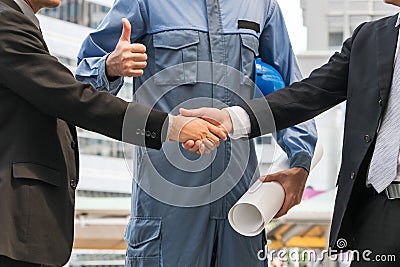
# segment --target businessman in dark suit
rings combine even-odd
[[[220,110],[205,108],[189,111],[183,109],[182,114],[214,119],[224,124],[228,131],[240,127],[252,126],[248,136],[255,137],[275,130],[273,120],[277,130],[288,127],[309,119],[347,99],[346,117],[342,161],[338,179],[338,188],[330,236],[330,248],[338,250],[357,249],[360,254],[356,257],[351,266],[399,266],[400,258],[400,172],[399,156],[400,142],[400,61],[398,57],[400,15],[396,15],[360,25],[343,45],[341,52],[333,55],[327,64],[312,72],[309,78],[269,95],[264,99],[253,100],[242,107],[246,113],[233,116],[230,109]],[[285,202],[277,217],[283,215],[293,206],[299,204],[306,180],[293,179],[284,175],[276,174],[262,178],[266,181],[276,180],[282,184],[286,192]],[[400,6],[400,0],[384,0],[385,3]],[[196,144],[188,141],[185,147],[196,151]],[[273,116],[268,116],[269,107]],[[238,121],[235,117],[243,118]]]
[[[42,7],[56,7],[60,0],[0,0],[0,228],[0,267],[14,267],[54,265],[61,266],[68,261],[72,247],[74,224],[74,206],[75,190],[79,180],[77,135],[75,125],[121,140],[125,115],[129,109],[128,128],[133,131],[124,131],[124,139],[132,143],[158,149],[166,137],[173,141],[185,141],[189,139],[212,139],[218,146],[218,137],[223,139],[225,135],[222,130],[200,119],[190,119],[170,116],[167,120],[168,114],[151,109],[136,103],[128,103],[105,92],[99,92],[90,86],[76,81],[71,73],[49,53],[39,28],[38,22],[34,14]],[[133,74],[141,74],[136,69]]]

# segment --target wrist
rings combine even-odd
[[[117,80],[120,76],[119,76],[113,72],[112,64],[111,62],[112,56],[112,52],[108,54],[105,61],[105,72],[108,80],[112,82],[113,81]]]
[[[246,112],[243,108],[237,106],[233,106],[231,107],[225,108],[222,110],[229,114],[226,116],[229,116],[229,120],[226,124],[230,125],[229,133],[230,137],[233,139],[245,138],[248,137],[250,130],[250,121],[248,116]]]
[[[228,134],[233,132],[233,126],[232,119],[229,112],[225,109],[222,109],[222,111],[224,114],[224,119],[223,123],[222,123],[226,130]]]
[[[180,142],[183,135],[184,137],[185,135],[185,131],[184,126],[193,118],[182,117],[184,116],[179,116],[169,115],[169,130],[167,136],[168,140],[172,142]]]
[[[308,177],[309,171],[303,167],[293,167],[292,169],[298,173],[303,175],[307,177]]]
[[[291,155],[290,159],[290,168],[295,168],[293,167],[301,168],[305,169],[308,173],[310,171],[310,167],[312,159],[311,155],[307,152],[306,151],[302,151]]]
[[[169,124],[167,138],[168,141],[176,141],[178,136],[178,133],[176,129],[177,117],[173,115],[169,114]]]

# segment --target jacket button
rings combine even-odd
[[[367,143],[369,143],[371,141],[371,137],[369,135],[365,135],[364,137],[364,141]]]
[[[155,139],[156,137],[156,133],[154,131],[151,135],[151,138]]]
[[[74,141],[71,142],[71,147],[73,150],[77,149],[77,143]]]
[[[151,133],[150,131],[146,131],[146,137],[150,137]]]
[[[70,184],[70,185],[72,189],[76,189],[77,183],[76,185],[76,180],[75,179],[71,179]]]
[[[350,176],[350,177],[352,180],[355,179],[355,172],[352,172]]]
[[[379,99],[378,103],[380,107],[381,106],[382,108],[383,103],[382,99]]]

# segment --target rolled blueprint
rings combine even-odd
[[[259,180],[257,180],[229,211],[228,219],[233,229],[244,236],[255,236],[261,233],[267,225],[273,218],[283,205],[285,194],[283,187],[277,182],[271,182],[263,183]],[[281,155],[272,165],[269,172],[272,173],[288,169],[289,165],[286,155]],[[311,165],[311,170],[316,166],[322,157],[323,151],[322,147],[318,142]]]
[[[263,183],[258,179],[252,186],[230,210],[228,216],[229,221],[233,229],[239,233],[246,236],[255,236],[261,233],[267,223],[270,222],[275,215],[280,209],[283,203],[285,195],[284,190],[278,182],[273,182]]]

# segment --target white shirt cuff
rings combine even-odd
[[[173,118],[174,116],[170,114],[168,114],[168,124],[167,135],[165,140],[167,141],[171,140],[168,138],[170,137],[170,133],[172,126],[173,122]]]
[[[229,113],[231,118],[233,129],[231,133],[229,134],[230,138],[235,139],[243,138],[248,136],[249,135],[251,130],[251,126],[250,119],[246,111],[242,108],[238,106],[232,106],[234,107],[230,107],[223,109],[225,110]]]

